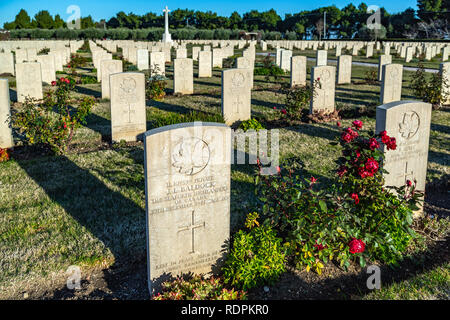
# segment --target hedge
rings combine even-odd
[[[156,41],[161,40],[164,32],[164,28],[130,29],[123,28],[109,29],[106,30],[98,28],[93,28],[77,30],[72,30],[64,28],[58,29],[22,29],[10,30],[10,39],[61,39],[66,40],[89,39],[100,39],[107,38],[115,40],[139,40]],[[238,40],[240,30],[223,29],[223,28],[213,30],[190,28],[184,28],[171,30],[172,39],[179,40]],[[283,39],[283,35],[279,32],[274,31],[268,32],[260,31],[264,40],[278,40]],[[284,38],[294,40],[298,37],[295,32],[290,32]]]

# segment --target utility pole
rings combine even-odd
[[[326,11],[324,11],[324,27],[323,31],[324,29],[324,34],[323,39],[325,39],[326,35]]]

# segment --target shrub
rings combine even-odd
[[[81,100],[77,108],[70,107],[70,92],[74,86],[74,79],[61,78],[57,81],[52,82],[52,85],[57,87],[55,91],[47,92],[42,102],[27,98],[22,110],[12,114],[11,119],[11,125],[19,130],[23,137],[24,143],[31,145],[37,145],[50,150],[58,154],[62,154],[67,151],[76,129],[80,127],[82,123],[85,124],[85,120],[95,102],[94,98],[88,97]]]
[[[365,80],[367,84],[375,85],[378,81],[378,75],[376,70],[372,69],[371,69],[365,72]]]
[[[96,77],[91,76],[87,76],[86,75],[82,76],[80,80],[81,84],[96,84],[97,82],[97,81]]]
[[[9,160],[9,156],[8,149],[4,148],[5,149],[1,148],[0,149],[0,162],[4,162]]]
[[[204,279],[200,276],[196,275],[190,279],[186,280],[179,278],[173,281],[167,281],[162,284],[162,292],[152,297],[153,300],[246,300],[246,293],[243,291],[236,291],[233,289],[229,289],[225,288],[220,280],[213,277],[207,280]]]
[[[342,131],[340,141],[343,150],[338,162],[339,167],[337,171],[341,188],[340,192],[345,196],[349,196],[355,201],[347,210],[354,219],[354,225],[358,225],[359,229],[351,228],[353,234],[363,237],[368,244],[367,256],[388,263],[397,264],[414,233],[411,229],[413,210],[418,210],[417,204],[423,194],[415,189],[416,181],[406,181],[406,185],[398,188],[384,186],[384,181],[382,174],[387,172],[383,169],[384,154],[379,148],[382,143],[388,151],[397,149],[395,138],[389,137],[385,131],[375,135],[372,131],[363,136],[361,130],[363,123],[357,120],[352,123],[355,129],[347,128]]]
[[[448,88],[450,84],[445,80],[440,72],[432,74],[429,78],[426,75],[423,64],[420,62],[413,78],[411,82],[411,87],[413,90],[414,94],[417,98],[421,99],[425,102],[431,103],[434,109],[439,109],[444,101],[446,101],[447,97],[447,90],[443,90],[444,88]]]
[[[297,33],[294,31],[287,31],[284,36],[284,39],[287,40],[297,40]]]
[[[167,82],[166,83],[167,78],[161,75],[158,65],[154,65],[150,67],[150,76],[147,80],[146,87],[146,95],[147,99],[159,101],[163,100],[166,94],[165,89]]]
[[[49,53],[50,51],[50,49],[48,48],[45,48],[41,49],[38,53],[38,55],[45,55]]]
[[[354,121],[353,125],[355,129],[349,128],[343,129],[340,139],[342,150],[342,156],[338,161],[337,178],[316,191],[317,179],[313,177],[309,179],[301,178],[298,163],[294,161],[279,169],[279,174],[274,176],[259,175],[256,180],[258,194],[261,201],[265,222],[274,227],[289,245],[287,251],[298,268],[304,268],[308,271],[312,269],[319,273],[329,261],[336,260],[343,267],[347,268],[351,260],[358,260],[363,268],[368,260],[376,260],[395,265],[402,259],[402,255],[414,233],[411,228],[413,211],[422,194],[415,189],[415,182],[408,181],[406,186],[398,188],[385,187],[382,175],[384,171],[382,167],[384,155],[378,148],[384,143],[388,150],[396,148],[395,138],[390,138],[384,131],[376,136],[372,133],[364,134],[360,131],[362,127],[362,121]]]
[[[214,39],[223,40],[229,40],[231,36],[231,30],[227,29],[219,28],[214,30]]]
[[[223,268],[224,278],[225,283],[229,283],[245,290],[258,286],[266,284],[270,284],[277,280],[281,274],[285,271],[285,250],[281,243],[282,239],[278,238],[275,231],[269,225],[261,225],[257,222],[258,214],[252,213],[247,216],[246,226],[250,231],[240,230],[234,237],[233,246]]]
[[[258,131],[264,128],[260,122],[256,119],[252,118],[253,119],[246,120],[241,122],[239,126],[239,128],[243,130],[243,131],[252,130]]]
[[[301,119],[302,115],[302,109],[309,107],[310,101],[314,97],[316,88],[320,88],[320,80],[315,79],[313,86],[307,84],[304,86],[296,86],[292,88],[285,90],[286,96],[285,100],[286,110],[290,117],[297,119]]]

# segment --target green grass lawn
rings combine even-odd
[[[105,268],[135,261],[145,264],[145,203],[143,151],[142,143],[125,146],[108,144],[111,135],[109,101],[100,101],[93,109],[87,124],[78,131],[74,139],[74,149],[66,156],[53,156],[37,155],[29,159],[13,159],[0,165],[0,298],[7,298],[21,292],[26,283],[38,283],[55,272],[62,273],[71,265],[78,265],[88,269],[100,266]],[[313,175],[321,181],[331,179],[340,148],[329,144],[340,134],[335,123],[305,124],[280,129],[280,158],[300,157],[307,176]],[[173,64],[166,66],[168,79],[167,96],[162,102],[147,101],[147,130],[151,129],[155,118],[171,113],[188,113],[191,109],[220,115],[221,101],[221,73],[219,69],[215,70],[212,78],[197,79],[194,67],[194,94],[190,96],[175,96],[169,93],[173,90],[172,72]],[[438,299],[448,297],[448,263],[416,277],[411,281],[399,282],[364,297],[370,299]],[[450,109],[433,110],[431,129],[427,181],[431,182],[450,174]],[[254,165],[232,165],[231,186],[231,220],[233,232],[241,227],[243,219],[247,213],[258,209],[254,191]],[[365,73],[370,68],[353,66],[352,75],[353,84],[336,86],[336,103],[338,107],[356,108],[366,106],[374,111],[379,99],[380,86],[363,84]],[[271,120],[279,117],[279,109],[284,107],[284,95],[277,90],[281,83],[290,81],[287,75],[277,82],[267,82],[263,76],[255,76],[255,89],[252,93],[252,115],[261,119]],[[100,84],[77,85],[77,96],[90,95],[100,97]],[[414,99],[409,84],[413,73],[404,71],[402,99]],[[366,129],[374,129],[375,122],[374,116],[366,116],[362,118]],[[355,119],[343,119],[343,126],[349,125]],[[308,62],[308,71],[313,63]]]

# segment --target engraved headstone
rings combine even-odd
[[[27,61],[28,57],[27,58],[27,53],[26,49],[17,49],[15,52],[15,63],[22,63]]]
[[[385,186],[404,186],[407,180],[412,182],[417,181],[417,190],[425,191],[428,155],[432,105],[427,103],[416,101],[399,101],[381,105],[376,108],[376,132],[386,131],[388,135],[395,138],[397,146],[395,150],[389,150],[381,149],[385,152],[384,168],[388,173],[384,174]],[[386,148],[383,144],[382,148]]]
[[[231,125],[238,121],[242,121],[249,120],[251,116],[251,98],[250,77],[248,69],[230,69],[222,71],[222,114],[227,125]]]
[[[223,124],[197,122],[199,123],[185,123],[154,129],[145,133],[144,150],[145,157],[147,248],[148,282],[150,293],[153,294],[159,291],[162,282],[171,278],[185,274],[197,274],[212,275],[219,268],[227,252],[227,242],[230,236],[230,174],[231,152],[231,129]]]
[[[137,66],[138,70],[148,70],[149,68],[149,53],[147,49],[138,49],[137,52]]]
[[[382,77],[381,89],[380,96],[380,103],[384,104],[395,101],[401,100],[402,87],[403,67],[401,64],[387,64],[383,66]]]
[[[41,55],[37,56],[37,62],[39,62],[41,66],[41,73],[42,81],[48,84],[51,84],[51,82],[56,80],[56,73],[54,59],[54,55],[52,54],[48,54],[50,55]]]
[[[25,98],[28,96],[39,100],[43,98],[42,85],[41,70],[40,63],[33,62],[17,63],[16,66],[16,76],[17,96],[18,102],[25,102]]]
[[[187,49],[185,48],[178,48],[176,51],[176,56],[177,60],[179,58],[187,58]]]
[[[174,60],[174,93],[189,94],[193,94],[193,60],[188,58],[178,58]]]
[[[150,70],[151,68],[153,74],[165,75],[165,56],[164,52],[151,52],[150,55]]]
[[[211,51],[200,51],[199,54],[199,58],[198,69],[199,67],[198,73],[198,77],[212,77],[212,62]]]
[[[382,79],[382,75],[383,65],[387,64],[391,64],[392,62],[392,56],[390,55],[381,55],[379,56],[378,73],[378,80],[381,81]]]
[[[195,46],[197,47],[192,47],[192,58],[194,61],[198,61],[199,52],[201,51],[201,47]]]
[[[311,100],[310,107],[310,112],[311,114],[316,112],[323,111],[326,113],[331,113],[335,111],[335,89],[336,67],[332,66],[317,66],[312,68],[311,75],[311,85],[314,86],[314,81],[320,81],[320,87],[316,87],[315,94]]]
[[[0,148],[10,148],[14,146],[14,143],[12,135],[12,131],[9,125],[10,107],[10,101],[8,79],[0,79]]]
[[[121,73],[123,70],[122,60],[111,60],[107,59],[109,60],[103,60],[100,62],[102,75],[101,76],[101,81],[102,99],[109,99],[110,97],[110,74]]]
[[[212,51],[212,67],[215,68],[222,68],[223,62],[223,58],[222,49],[218,48],[214,48]]]
[[[316,66],[326,66],[327,64],[327,50],[317,50],[316,55]]]
[[[143,73],[125,72],[110,75],[111,118],[111,123],[112,141],[120,142],[121,140],[130,141],[137,141],[146,130],[145,80],[145,76]]]
[[[447,63],[441,63],[440,66],[440,71],[442,78],[442,84],[443,82],[442,89],[442,94],[444,99],[442,103],[442,104],[446,105],[450,105],[450,62],[445,62]]]
[[[352,56],[350,55],[342,55],[338,57],[337,73],[338,71],[337,82],[339,84],[347,84],[351,83],[352,62]]]
[[[14,68],[14,58],[13,53],[9,52],[4,52],[6,53],[0,53],[0,74],[8,74],[8,73],[14,76],[15,75]]]
[[[239,57],[237,58],[236,59],[236,68],[241,69],[248,69],[250,78],[249,81],[250,87],[253,88],[254,72],[254,60],[251,59],[246,57]]]
[[[306,74],[307,60],[306,56],[294,56],[292,57],[291,58],[291,70],[290,85],[291,87],[298,86],[305,86],[306,84]]]
[[[290,71],[291,67],[291,63],[292,51],[288,50],[282,50],[281,53],[281,58],[280,67],[285,71]]]

